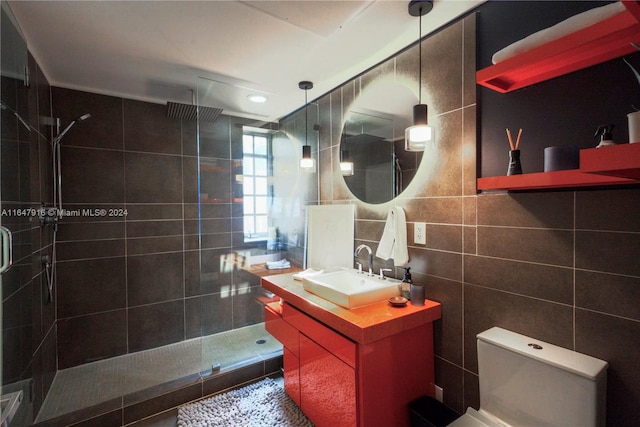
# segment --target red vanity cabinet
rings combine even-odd
[[[280,306],[274,303],[265,306],[265,329],[283,344],[283,355],[285,391],[317,426],[341,426],[348,427],[357,425],[356,379],[355,364],[356,344],[287,304]]]
[[[283,275],[262,278],[264,288],[284,298],[284,303],[272,303],[265,306],[265,329],[283,344],[285,390],[317,427],[329,426],[334,427],[409,426],[408,404],[419,397],[434,394],[433,322],[441,317],[440,303],[426,300],[424,307],[392,308],[385,302],[349,310],[333,305],[303,290],[301,285]]]

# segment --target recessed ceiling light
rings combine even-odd
[[[252,94],[247,97],[251,102],[258,103],[264,103],[268,100],[267,99],[264,95],[256,94]]]

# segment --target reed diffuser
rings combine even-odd
[[[512,135],[510,129],[506,127],[506,132],[508,140],[510,146],[509,157],[509,163],[507,173],[508,176],[513,175],[522,174],[522,170],[521,166],[519,145],[522,133],[522,128],[519,129],[515,143],[513,141]]]

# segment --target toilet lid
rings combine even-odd
[[[490,417],[470,407],[468,407],[464,415],[463,415],[452,423],[446,427],[505,427],[508,425],[503,423],[498,422]]]

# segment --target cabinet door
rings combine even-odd
[[[318,427],[328,426],[333,427],[355,427],[357,423],[356,390],[356,377],[354,369],[303,334],[300,334],[300,373],[301,407],[303,411],[314,424]]]
[[[284,346],[283,351],[284,384],[284,387],[286,392],[298,406],[301,406],[300,393],[300,366],[298,357],[285,347]]]

